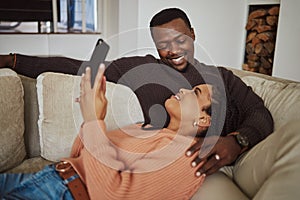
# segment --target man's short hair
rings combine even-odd
[[[178,18],[182,19],[185,23],[190,29],[192,28],[191,25],[190,21],[185,12],[178,8],[169,8],[161,11],[154,15],[150,22],[150,27],[154,27],[162,25],[167,23],[173,20]]]

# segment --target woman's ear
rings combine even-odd
[[[198,119],[198,121],[197,125],[200,127],[209,127],[211,124],[211,117],[207,115],[208,116],[203,116]]]

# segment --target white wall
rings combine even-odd
[[[121,56],[128,56],[134,54],[139,54],[143,55],[148,52],[157,55],[156,50],[153,44],[148,27],[152,16],[162,9],[169,7],[177,7],[183,9],[188,15],[195,30],[196,36],[196,56],[199,60],[208,64],[213,64],[227,66],[240,69],[244,54],[244,44],[246,33],[244,28],[246,23],[247,10],[246,1],[232,0],[228,1],[218,0],[211,1],[205,0],[150,0],[134,0],[139,7],[132,6],[132,0],[123,0],[119,2],[122,3],[120,14],[120,33],[123,38],[127,38],[126,46],[120,46],[120,49],[127,49],[120,52]],[[129,21],[130,23],[129,27],[125,26]],[[139,9],[135,13],[133,8]]]
[[[300,81],[300,69],[298,60],[300,49],[300,27],[298,11],[300,7],[300,0],[250,0],[246,1],[234,0],[216,0],[212,1],[206,0],[148,0],[135,0],[138,4],[138,10],[137,17],[138,21],[136,27],[139,27],[138,36],[138,41],[135,48],[143,50],[134,53],[144,54],[148,51],[156,55],[156,52],[149,33],[147,30],[151,17],[163,8],[172,7],[179,7],[186,11],[196,32],[196,47],[199,47],[196,56],[199,60],[209,64],[213,64],[232,67],[240,70],[244,57],[244,49],[246,33],[245,27],[247,22],[248,8],[248,4],[272,4],[281,3],[279,19],[279,25],[275,53],[273,72],[273,76]],[[128,7],[122,7],[124,15],[120,15],[120,23],[123,24],[120,30],[124,32],[126,21],[131,20],[125,17],[127,13],[133,11]],[[130,4],[131,0],[121,0],[125,4]],[[130,41],[135,44],[135,39]]]
[[[218,0],[211,1],[205,0],[150,0],[152,1],[144,0],[139,0],[139,11],[138,16],[139,22],[138,26],[145,28],[149,26],[150,19],[154,14],[163,9],[169,7],[177,7],[183,9],[188,15],[195,30],[196,36],[196,48],[197,46],[196,58],[205,63],[218,65],[229,66],[240,69],[243,58],[244,41],[246,33],[244,28],[246,21],[246,2],[238,0],[226,0],[228,1]],[[139,41],[145,41],[144,38]],[[150,44],[146,44],[147,47]]]
[[[277,38],[275,50],[275,56],[273,70],[273,76],[275,76],[293,80],[300,81],[300,66],[299,62],[300,54],[300,21],[299,23],[300,17],[299,18],[300,0],[281,0],[280,12],[279,17],[279,27],[277,34]]]
[[[97,41],[100,36],[97,34],[0,34],[0,54],[6,54],[11,52],[32,55],[44,56],[55,55],[71,57],[77,59],[89,59],[92,53],[94,47]]]
[[[298,67],[298,57],[300,50],[300,26],[298,12],[300,5],[300,0],[225,0],[157,0],[102,0],[104,7],[103,35],[97,35],[89,34],[83,35],[73,34],[59,34],[49,35],[45,34],[41,35],[20,34],[0,34],[0,54],[12,52],[16,52],[34,55],[62,55],[80,59],[85,59],[89,58],[96,40],[100,37],[106,38],[111,45],[111,50],[108,56],[109,60],[120,56],[143,55],[149,52],[156,54],[156,51],[152,42],[148,28],[151,17],[160,10],[167,7],[179,7],[186,11],[196,32],[196,47],[199,47],[195,55],[199,60],[208,64],[213,64],[232,67],[240,70],[243,61],[246,32],[244,28],[246,24],[249,3],[264,3],[281,1],[281,6],[273,72],[274,76],[300,81],[300,67]]]

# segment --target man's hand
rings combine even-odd
[[[86,68],[86,72],[82,77],[80,85],[80,96],[76,101],[80,103],[81,112],[83,117],[84,122],[86,122],[96,120],[104,120],[105,116],[106,116],[107,106],[107,100],[105,95],[106,89],[106,80],[104,76],[104,72],[105,68],[104,64],[101,64],[95,79],[94,86],[92,89],[91,84],[91,70],[90,68]]]
[[[230,164],[235,161],[241,152],[241,148],[239,144],[238,144],[233,136],[220,137],[216,136],[209,136],[211,137],[200,138],[199,141],[186,151],[187,156],[190,156],[196,153],[200,154],[191,162],[192,167],[198,167],[197,173],[203,174],[210,175],[217,171],[222,167],[226,165]]]

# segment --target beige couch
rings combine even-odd
[[[81,122],[80,110],[78,104],[74,103],[74,98],[78,96],[79,92],[79,85],[80,77],[56,73],[45,73],[34,79],[19,75],[8,69],[0,69],[0,101],[1,105],[0,110],[0,172],[33,172],[39,170],[45,165],[56,161],[63,157],[68,156],[72,143],[76,135]],[[275,123],[275,130],[281,127],[288,122],[295,119],[300,119],[300,83],[245,71],[237,70],[232,69],[234,73],[243,79],[246,83],[252,87],[254,91],[264,99],[266,105],[272,113]],[[112,83],[108,83],[107,90],[108,99],[110,103],[108,107],[108,115],[105,119],[109,129],[111,129],[139,121],[143,120],[140,107],[137,99],[132,91],[121,85],[117,85]],[[216,188],[225,186],[225,190],[230,191],[228,198],[238,193],[237,200],[241,194],[247,200],[247,196],[241,192],[237,186],[228,178],[224,178],[222,173],[212,176],[211,181],[217,183],[221,180],[222,185],[216,184]]]

